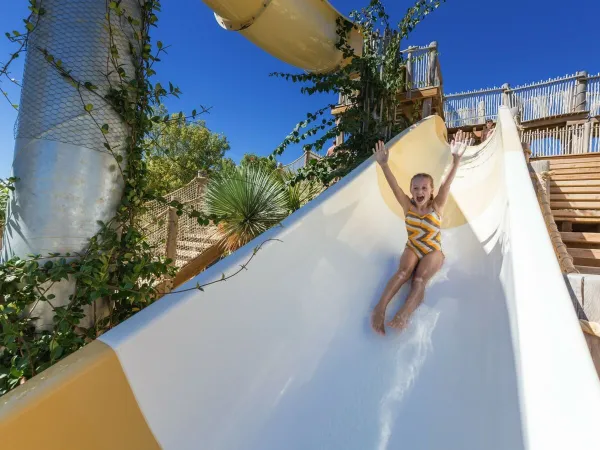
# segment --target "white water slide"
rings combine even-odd
[[[149,428],[164,449],[351,449],[496,450],[589,448],[595,441],[600,420],[598,381],[537,204],[515,125],[508,110],[502,109],[494,137],[481,146],[468,149],[454,183],[451,202],[444,217],[443,244],[447,262],[427,287],[426,297],[406,331],[378,337],[369,326],[370,313],[388,278],[395,271],[407,237],[401,212],[374,161],[370,161],[284,222],[284,227],[272,230],[192,281],[188,287],[232,273],[251,256],[254,248],[267,238],[282,240],[265,244],[245,270],[225,283],[163,299],[100,339],[116,351]],[[405,189],[413,172],[430,172],[437,181],[451,160],[442,120],[432,116],[389,143],[392,168]],[[392,315],[408,293],[404,288],[388,310]]]
[[[469,147],[457,174],[443,221],[444,266],[428,285],[425,298],[405,332],[379,336],[370,329],[370,313],[388,279],[396,269],[407,238],[401,211],[375,162],[371,159],[284,222],[183,286],[188,289],[233,273],[252,256],[255,248],[268,240],[244,270],[225,282],[165,297],[68,358],[0,400],[0,433],[7,448],[80,448],[254,450],[370,449],[447,450],[555,450],[596,448],[600,409],[599,383],[534,194],[515,124],[508,110],[501,107],[494,136],[479,147]],[[442,119],[430,116],[388,143],[391,167],[404,190],[414,172],[429,172],[438,183],[451,158]],[[334,11],[325,1],[271,1],[272,7],[307,5]],[[392,316],[408,293],[406,285],[388,309]]]

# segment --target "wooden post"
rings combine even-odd
[[[582,152],[585,153],[591,152],[592,148],[591,147],[591,140],[592,122],[588,121],[584,123],[583,136],[582,148]]]
[[[530,158],[532,153],[529,144],[525,142],[522,142],[522,147],[525,155],[526,163],[529,164],[530,162]]]
[[[344,132],[339,132],[339,133],[336,137],[335,144],[336,142],[336,146],[344,143]],[[340,118],[336,118],[336,126],[339,126],[341,119]]]
[[[178,224],[179,218],[176,208],[170,207],[168,213],[167,230],[166,251],[165,249],[166,258],[171,259],[172,261],[171,265],[175,265],[177,253],[177,246]],[[168,292],[172,289],[171,280],[167,280],[167,284],[165,287],[165,292]]]
[[[577,78],[575,92],[574,112],[580,112],[587,111],[586,99],[587,89],[587,81],[588,75],[586,71],[581,71],[577,73]]]
[[[438,83],[438,78],[436,73],[437,67],[437,59],[438,51],[437,49],[438,45],[437,41],[432,41],[429,46],[428,71],[428,86],[436,86]]]
[[[510,86],[508,83],[504,83],[501,87],[502,91],[502,105],[504,106],[511,107],[511,95]]]
[[[427,98],[423,101],[422,110],[422,118],[424,118],[430,116],[432,111],[432,98]]]
[[[481,123],[485,124],[486,118],[486,113],[485,102],[486,101],[482,100],[478,103],[477,123]]]
[[[412,65],[412,50],[416,47],[412,46],[409,46],[408,49],[406,68],[406,83],[408,88],[407,91],[410,92],[413,88],[413,83],[414,73]]]

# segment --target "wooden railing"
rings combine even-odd
[[[430,87],[441,86],[443,81],[440,66],[438,55],[438,46],[437,42],[433,42],[427,46],[412,46],[400,52],[404,60],[407,91],[421,89]],[[351,99],[357,95],[346,95],[340,93],[337,106],[347,106],[351,104]],[[371,46],[375,46],[374,42]]]
[[[590,116],[600,116],[600,74],[596,75],[588,78],[588,83],[587,87],[586,100],[587,105],[589,105]]]
[[[600,152],[600,123],[588,121],[584,123],[564,126],[539,129],[525,130],[521,132],[521,141],[529,145],[532,153],[532,157],[541,157]]]
[[[185,213],[180,216],[176,215],[176,210],[168,205],[154,200],[145,205],[147,211],[140,220],[140,225],[150,244],[156,248],[157,256],[161,256],[171,258],[177,267],[181,268],[218,242],[217,228],[213,226],[205,226],[198,224],[197,219]],[[177,200],[187,208],[201,211],[204,206],[204,195],[207,179],[202,177],[197,177],[185,186],[165,196],[167,201]]]
[[[409,90],[420,89],[429,87],[440,86],[442,83],[442,77],[439,63],[437,42],[433,42],[428,46],[418,47],[414,46],[399,52],[406,57],[406,69],[407,85]]]
[[[481,125],[489,118],[495,118],[500,105],[516,108],[521,122],[529,122],[547,118],[587,112],[590,117],[600,114],[600,75],[588,76],[586,72],[579,72],[575,74],[511,88],[509,84],[505,84],[501,87],[451,94],[444,96],[444,111],[447,127],[454,128],[470,125]]]
[[[288,164],[283,166],[283,168],[290,171],[295,172],[306,166],[311,159],[321,159],[321,156],[311,151],[303,153],[304,154]]]

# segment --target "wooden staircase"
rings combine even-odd
[[[555,221],[561,232],[562,239],[574,261],[575,266],[581,273],[600,274],[600,154],[571,155],[543,158],[549,160],[550,170],[550,197],[551,207]]]

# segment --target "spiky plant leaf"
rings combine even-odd
[[[209,214],[214,214],[224,218],[219,224],[219,228],[223,244],[227,250],[235,250],[278,223],[288,215],[285,187],[282,181],[275,172],[256,165],[245,165],[237,168],[213,179],[206,188],[206,209]]]

